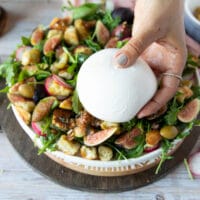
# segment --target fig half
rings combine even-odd
[[[113,135],[114,135],[117,130],[117,129],[115,126],[114,128],[110,128],[105,130],[99,131],[93,134],[90,134],[84,137],[84,144],[87,146],[96,146],[104,142],[108,139]]]
[[[178,114],[178,116],[177,116],[180,121],[185,123],[189,123],[190,122],[196,118],[199,112],[200,108],[200,100],[197,98],[194,99],[186,104],[183,108]]]
[[[51,96],[49,97],[43,98],[43,99],[39,101],[39,102],[36,106],[33,112],[32,117],[32,122],[38,122],[40,121],[50,113],[51,109],[51,108],[55,102],[56,101],[57,101],[56,97]]]
[[[110,34],[108,30],[104,24],[103,25],[102,21],[98,20],[96,24],[96,28],[95,31],[97,39],[97,40],[101,45],[105,45],[108,41],[110,38]]]
[[[141,130],[138,128],[133,128],[133,130],[124,134],[115,140],[115,144],[116,144],[126,149],[133,149],[137,144],[134,140],[134,138],[141,134]]]

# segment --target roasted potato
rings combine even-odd
[[[96,147],[87,147],[83,145],[80,150],[81,156],[86,159],[91,160],[97,159],[97,152]]]
[[[64,38],[65,42],[69,45],[77,45],[79,44],[79,40],[77,32],[74,26],[70,26],[68,27],[67,27],[64,33]]]
[[[98,155],[100,160],[104,161],[108,161],[112,159],[113,155],[113,150],[109,147],[101,145],[98,147]]]
[[[57,146],[59,150],[69,155],[74,155],[78,152],[80,148],[80,144],[77,142],[68,140],[66,135],[62,135],[57,142]]]

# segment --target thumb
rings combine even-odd
[[[126,45],[117,52],[114,59],[118,67],[122,68],[126,68],[128,67],[136,61],[136,60],[149,45],[154,42],[154,35],[152,38],[152,33],[151,35],[148,31],[142,33],[133,35],[133,36]]]

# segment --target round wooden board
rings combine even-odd
[[[118,177],[102,177],[83,174],[73,171],[58,164],[49,158],[45,155],[37,156],[37,148],[35,148],[32,141],[22,129],[19,125],[14,116],[11,109],[7,110],[8,101],[5,95],[0,95],[0,123],[2,128],[6,133],[9,140],[16,150],[27,163],[41,174],[55,182],[67,187],[80,190],[95,192],[119,192],[123,191],[132,190],[144,186],[153,182],[161,178],[166,175],[188,156],[190,152],[195,144],[199,136],[199,128],[195,127],[190,136],[187,137],[184,142],[178,150],[173,154],[174,158],[165,162],[162,167],[160,173],[156,175],[155,172],[156,166],[143,172],[137,174],[129,175]],[[2,88],[2,84],[1,83],[0,88]]]

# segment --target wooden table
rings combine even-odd
[[[77,191],[62,187],[48,180],[32,170],[18,155],[7,140],[5,133],[0,128],[0,200],[13,199],[17,199],[22,200],[26,199],[33,200],[45,200],[77,199],[81,200],[86,199],[91,200],[99,198],[103,199],[113,199],[118,200],[127,199],[135,199],[146,200],[150,199],[163,200],[200,200],[200,178],[192,181],[188,178],[187,172],[183,164],[179,166],[170,174],[161,180],[143,188],[132,191],[115,194],[99,194]],[[0,5],[4,7],[8,11],[9,19],[6,34],[0,38],[0,58],[2,62],[12,51],[19,42],[21,35],[29,35],[33,28],[39,24],[47,24],[55,16],[60,16],[61,14],[60,8],[61,4],[61,1],[46,0],[41,1],[37,0],[32,1],[30,0],[0,0]],[[200,139],[194,149],[195,150],[200,147]]]

